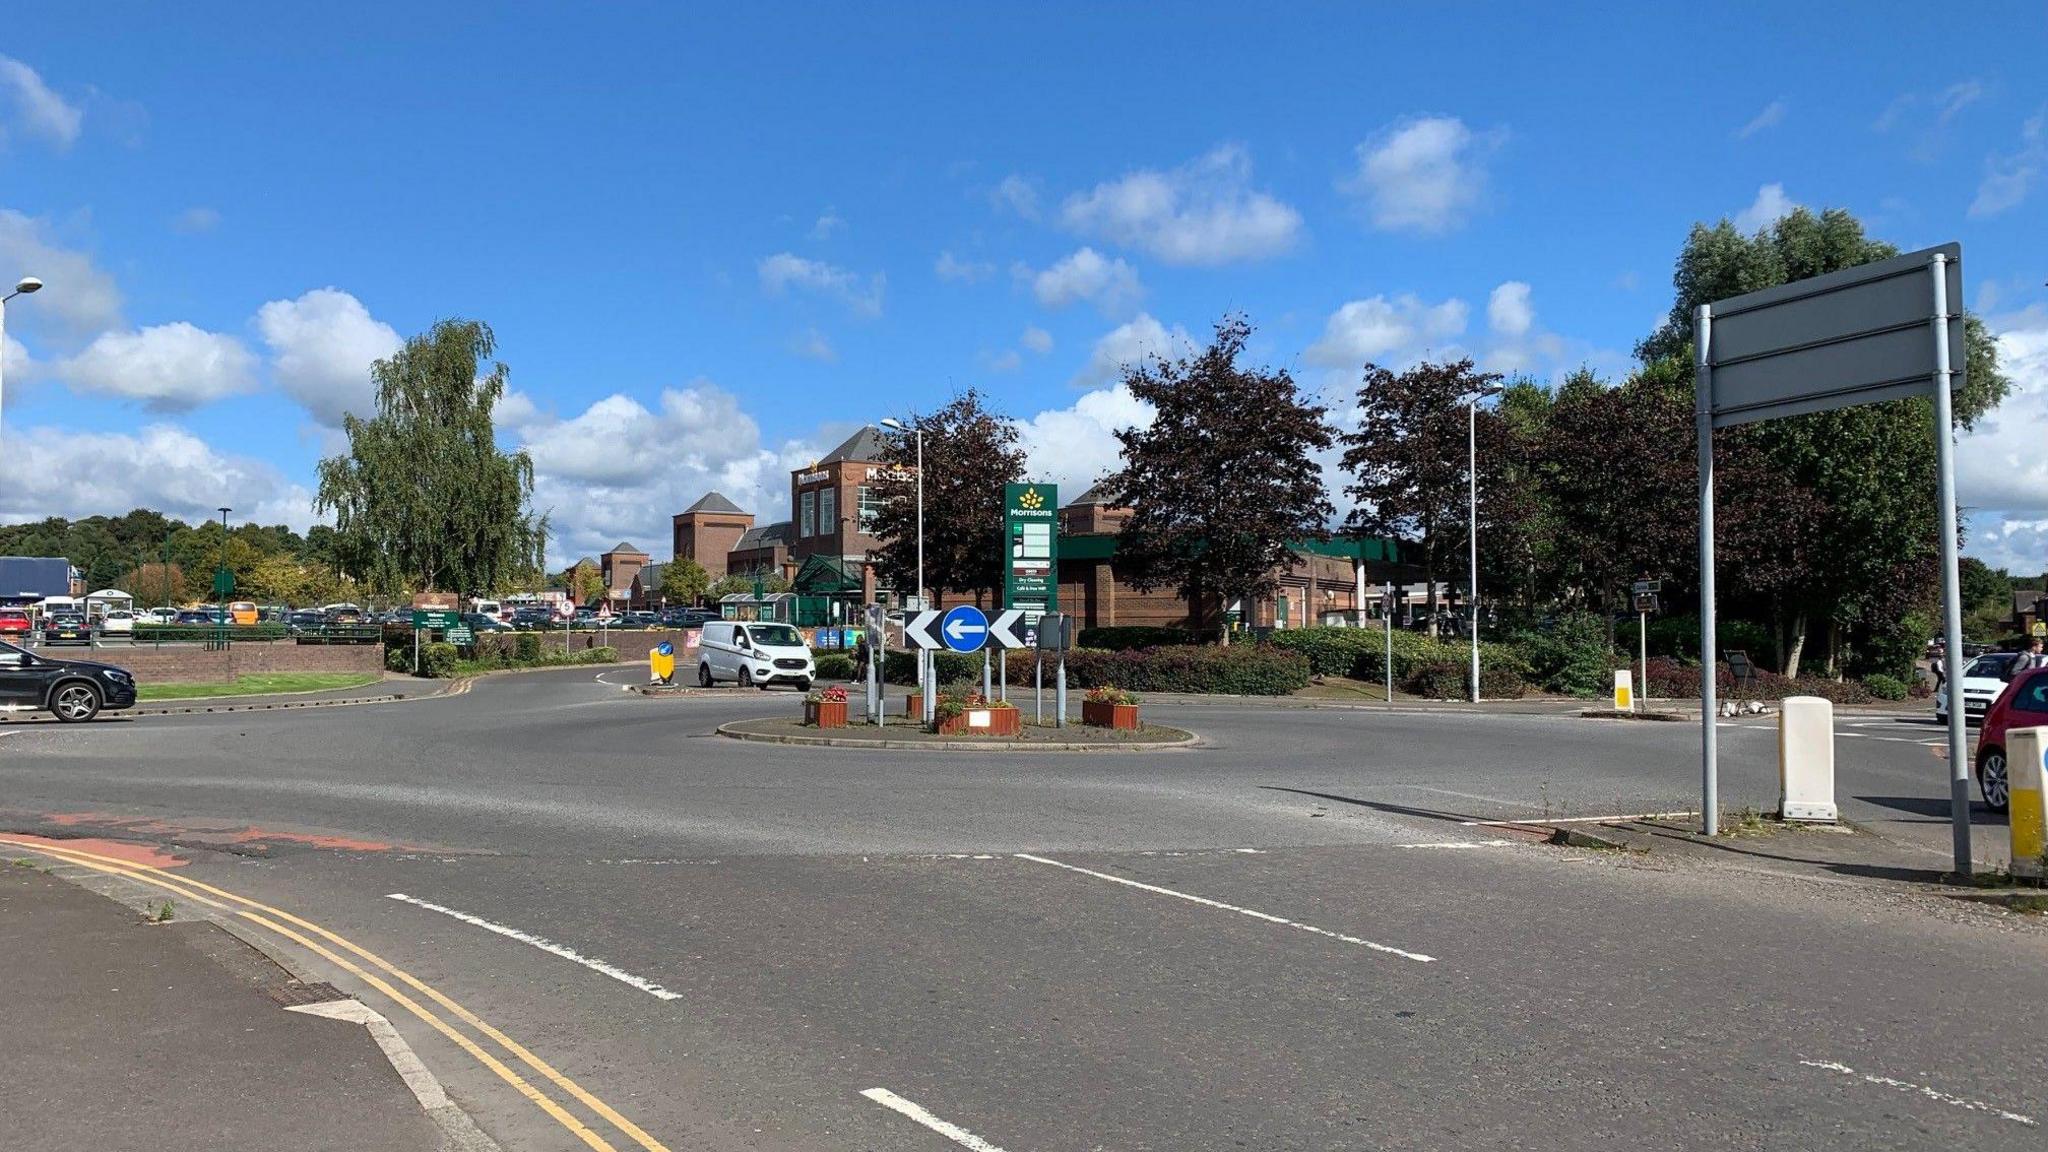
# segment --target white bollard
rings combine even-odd
[[[1820,697],[1798,696],[1782,700],[1779,725],[1780,815],[1784,821],[1835,822],[1838,816],[1834,795],[1834,743],[1832,702]]]
[[[2006,734],[2005,756],[2009,801],[2008,816],[2012,872],[2018,876],[2040,880],[2044,870],[2044,852],[2048,852],[2048,798],[2044,798],[2044,774],[2048,774],[2048,727],[2031,727],[2022,729],[2009,729]]]

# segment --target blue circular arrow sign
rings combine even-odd
[[[980,650],[986,641],[988,634],[988,622],[983,612],[971,605],[959,605],[945,613],[940,628],[941,638],[948,649],[958,652],[969,653]]]

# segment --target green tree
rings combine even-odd
[[[1025,464],[1015,423],[988,408],[979,392],[970,388],[935,412],[911,415],[903,423],[923,435],[924,579],[936,603],[947,591],[988,594],[1002,585],[1004,485],[1021,480]],[[878,563],[884,579],[900,589],[914,587],[918,570],[917,452],[914,434],[891,437],[883,453],[883,468],[873,482],[880,504],[871,533],[881,540]]]
[[[350,570],[385,595],[407,588],[471,592],[493,588],[520,574],[538,570],[547,520],[530,512],[533,465],[526,452],[504,453],[496,446],[492,414],[504,392],[508,370],[502,362],[483,367],[495,351],[490,327],[478,321],[444,320],[371,368],[377,387],[377,415],[366,420],[351,414],[343,420],[350,453],[321,461],[316,508],[334,513],[341,552],[356,566]]]
[[[786,592],[792,589],[788,579],[778,574],[764,573],[758,575],[733,572],[709,586],[706,595],[714,600],[727,595],[739,594],[752,595],[758,584],[764,594]]]
[[[655,590],[672,603],[695,604],[703,598],[711,583],[708,573],[698,561],[684,557],[678,557],[662,567],[661,581]]]
[[[1104,480],[1117,504],[1134,510],[1117,537],[1118,565],[1136,588],[1175,587],[1197,618],[1210,600],[1251,606],[1277,589],[1277,570],[1299,559],[1289,543],[1325,537],[1333,513],[1316,456],[1335,442],[1324,408],[1307,400],[1287,370],[1246,367],[1238,363],[1253,329],[1246,318],[1230,315],[1217,324],[1212,342],[1203,350],[1176,360],[1155,359],[1125,366],[1122,384],[1155,412],[1150,424],[1117,430],[1124,466]]]

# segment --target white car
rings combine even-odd
[[[722,681],[731,681],[742,687],[757,686],[765,689],[772,683],[788,683],[808,692],[816,676],[813,655],[801,632],[787,624],[715,620],[704,623],[698,645],[698,683],[709,688]]]
[[[165,607],[143,610],[135,614],[135,623],[154,625],[170,624],[175,622],[177,614],[177,609]]]
[[[2017,654],[2009,652],[1981,654],[1965,665],[1962,680],[1962,691],[1966,721],[1980,721],[1991,705],[2005,689]],[[1947,724],[1949,714],[1949,683],[1945,681],[1934,697],[1937,722]]]
[[[126,610],[109,610],[101,619],[100,628],[103,633],[109,635],[131,635],[138,618],[136,613]]]

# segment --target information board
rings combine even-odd
[[[1009,484],[1005,486],[1004,579],[1004,607],[1026,611],[1028,620],[1035,621],[1037,615],[1058,610],[1058,554],[1057,487],[1050,484]]]

